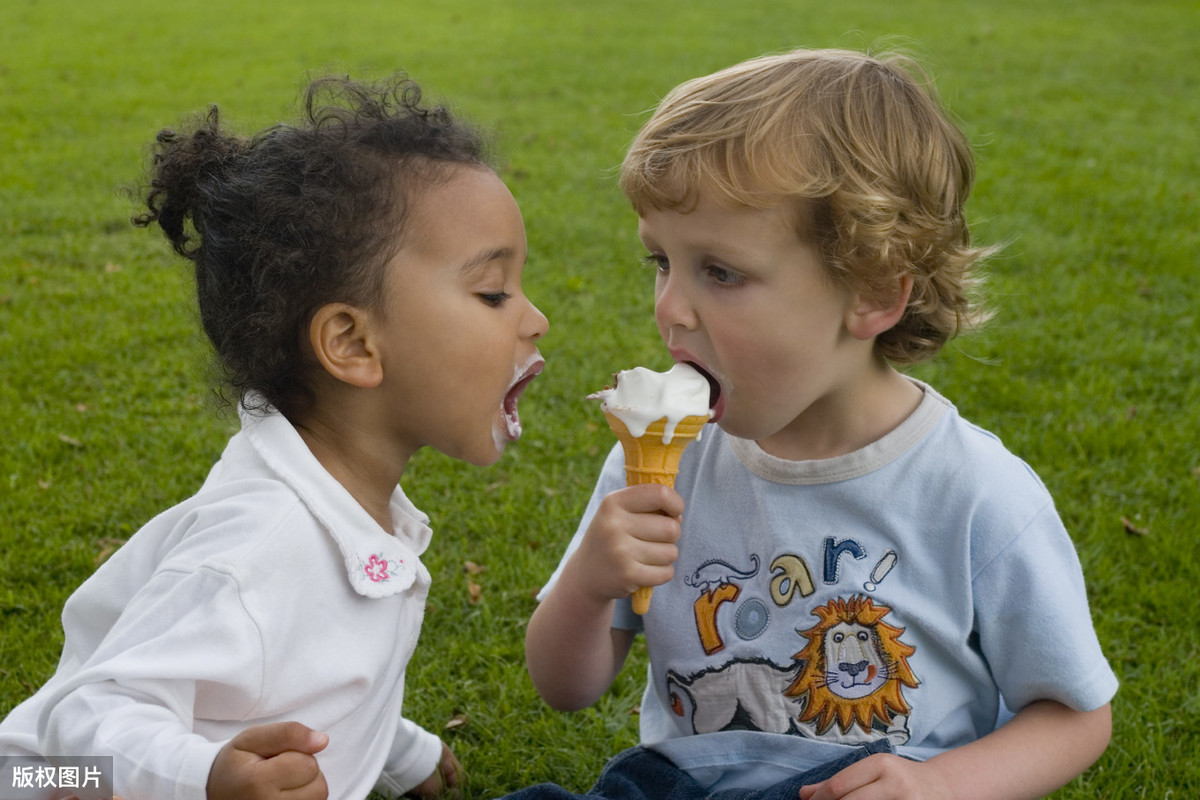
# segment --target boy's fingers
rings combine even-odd
[[[255,726],[247,729],[236,736],[231,743],[237,749],[255,754],[263,758],[270,758],[289,751],[312,754],[319,752],[329,743],[327,734],[314,731],[301,723],[292,721]]]
[[[682,497],[671,488],[656,484],[642,485],[627,487],[621,493],[621,505],[626,511],[634,513],[659,513],[674,517],[680,517],[684,510],[684,503]]]

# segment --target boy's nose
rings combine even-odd
[[[677,326],[690,329],[696,326],[696,317],[693,309],[677,279],[672,274],[659,278],[656,289],[655,306],[655,316],[659,327],[664,330]]]

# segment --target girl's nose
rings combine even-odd
[[[525,316],[525,323],[523,327],[526,337],[536,340],[544,336],[548,331],[549,324],[548,319],[532,302],[527,300],[528,304],[528,310]]]

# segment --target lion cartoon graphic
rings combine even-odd
[[[808,697],[797,721],[815,736],[857,740],[886,736],[897,744],[907,741],[907,719],[910,708],[903,695],[901,686],[914,688],[919,684],[906,660],[916,649],[898,640],[905,630],[881,621],[892,610],[886,606],[877,606],[866,596],[854,596],[849,599],[836,598],[812,612],[821,621],[806,631],[797,630],[809,643],[793,657],[805,664],[798,677],[784,692],[791,697]],[[836,721],[841,735],[831,730]]]

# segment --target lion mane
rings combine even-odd
[[[902,694],[901,685],[914,688],[919,685],[906,660],[916,649],[898,640],[905,629],[892,626],[881,620],[892,610],[886,606],[877,606],[866,596],[854,596],[847,600],[837,598],[811,612],[821,621],[806,631],[796,631],[809,642],[794,658],[806,663],[801,673],[785,691],[786,696],[797,697],[807,694],[807,703],[797,719],[804,723],[814,723],[819,733],[827,732],[835,721],[845,735],[855,722],[865,731],[871,731],[874,718],[887,727],[896,714],[908,714],[910,709]],[[853,636],[860,660],[852,664],[829,664],[827,638],[834,629],[837,637]],[[863,682],[857,692],[870,692],[862,696],[846,696],[852,693],[837,685],[839,667],[850,669],[856,668],[879,685]]]

